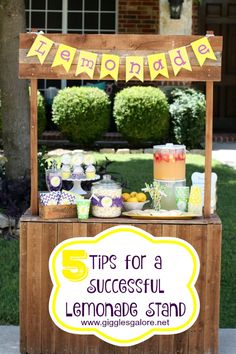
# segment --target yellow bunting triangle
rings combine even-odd
[[[56,55],[52,64],[52,67],[55,67],[61,65],[64,67],[67,72],[69,72],[74,57],[76,52],[76,49],[72,47],[66,45],[60,44],[57,51]]]
[[[174,49],[170,51],[169,50],[169,54],[175,77],[179,72],[183,68],[190,71],[192,71],[187,52],[186,47],[182,47],[180,48]]]
[[[116,81],[118,80],[119,68],[120,57],[116,55],[104,54],[102,55],[101,66],[100,79],[102,79],[108,75],[109,75]]]
[[[85,73],[92,79],[94,75],[94,72],[96,64],[97,58],[97,54],[95,53],[83,51],[80,51],[80,53],[76,71],[76,76],[80,74],[81,73]]]
[[[126,58],[126,82],[135,77],[141,81],[143,82],[144,78],[144,58],[139,56],[129,56],[127,57]]]
[[[167,78],[169,78],[169,75],[167,65],[166,58],[164,53],[160,53],[158,54],[149,55],[148,58],[147,56],[148,60],[149,68],[151,80],[153,80],[159,75],[161,75]]]
[[[27,57],[37,56],[41,64],[43,64],[50,50],[54,43],[53,41],[41,35],[37,35],[34,42],[29,51],[27,55]]]
[[[204,63],[207,58],[214,60],[218,60],[217,59],[211,46],[207,37],[204,37],[191,43],[192,48],[198,61],[200,66],[203,66]]]

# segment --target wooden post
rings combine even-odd
[[[204,217],[209,218],[211,214],[211,178],[212,166],[211,168],[212,162],[212,151],[213,129],[213,81],[207,81],[206,84],[206,117],[205,140],[205,181],[204,204]]]
[[[37,79],[31,79],[31,89],[30,102],[31,106],[30,110],[31,114],[30,119],[30,145],[31,165],[31,211],[32,215],[38,215],[38,128],[37,130],[38,125],[37,102]]]

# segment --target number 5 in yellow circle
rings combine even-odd
[[[84,280],[88,275],[88,269],[86,265],[81,259],[85,259],[89,258],[85,250],[64,250],[62,254],[62,265],[64,269],[62,271],[64,277],[71,281],[76,282],[78,282]]]

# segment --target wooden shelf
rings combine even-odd
[[[199,217],[191,219],[181,220],[175,220],[177,219],[169,220],[148,220],[132,219],[127,217],[111,218],[99,218],[91,217],[85,220],[78,220],[77,218],[57,219],[52,219],[44,220],[38,216],[32,215],[28,212],[21,217],[21,222],[54,223],[59,223],[57,224],[64,223],[74,223],[92,224],[96,223],[103,224],[117,224],[115,225],[122,224],[167,224],[174,225],[172,224],[181,225],[197,225],[216,224],[221,225],[221,221],[218,215],[214,214],[209,218]]]

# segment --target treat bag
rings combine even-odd
[[[216,209],[217,197],[217,179],[218,177],[216,173],[212,172],[211,175],[211,211],[213,214]],[[202,206],[204,206],[204,191],[205,173],[194,172],[191,177],[192,183],[192,185],[197,185],[201,188],[202,196]]]
[[[188,208],[188,212],[201,216],[202,214],[202,194],[201,189],[199,186],[195,185],[194,184],[191,188],[189,199]]]

